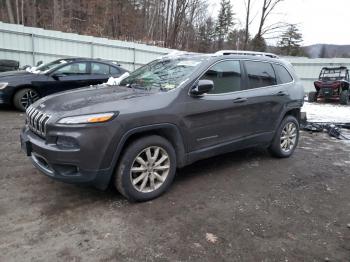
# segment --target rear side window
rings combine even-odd
[[[286,69],[286,68],[281,65],[279,65],[275,64],[274,66],[276,74],[277,74],[278,78],[278,84],[282,84],[289,83],[293,81],[293,79],[290,74]]]
[[[276,85],[277,83],[275,73],[271,64],[266,62],[252,61],[245,61],[245,65],[249,82],[249,89],[251,89],[269,86]]]
[[[104,64],[100,63],[91,63],[91,72],[92,74],[105,75],[109,75],[109,65]]]
[[[240,62],[238,61],[229,60],[227,61],[219,62],[210,68],[200,79],[212,80],[214,83],[214,89],[208,94],[219,94],[232,92],[241,90],[241,75]]]

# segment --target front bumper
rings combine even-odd
[[[10,95],[9,95],[3,91],[0,91],[0,104],[10,105],[11,103],[11,99]]]
[[[34,166],[44,174],[56,180],[68,183],[77,184],[92,185],[103,190],[107,188],[113,171],[113,167],[101,168],[103,156],[103,152],[98,152],[98,147],[96,147],[96,152],[86,152],[87,150],[83,148],[63,149],[53,143],[49,144],[42,138],[33,133],[26,125],[20,134],[21,146],[22,150],[30,157]],[[84,159],[87,154],[96,154],[96,157]]]

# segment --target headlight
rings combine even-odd
[[[81,124],[96,123],[100,123],[110,121],[113,117],[117,115],[117,114],[113,112],[109,112],[107,113],[102,113],[85,115],[81,115],[77,116],[67,117],[61,119],[56,123],[63,124]]]
[[[4,89],[8,84],[7,82],[1,82],[0,85],[0,90]]]

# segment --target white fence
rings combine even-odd
[[[47,62],[64,57],[75,57],[98,58],[117,61],[126,69],[132,70],[153,60],[158,57],[173,51],[170,49],[163,48],[130,42],[121,41],[95,37],[42,29],[38,28],[28,27],[0,22],[0,59],[12,59],[20,61],[20,65],[34,65],[39,61]]]
[[[98,58],[117,61],[126,69],[132,70],[174,50],[130,42],[107,39],[49,30],[5,23],[0,22],[0,59],[12,59],[20,61],[20,65],[34,65],[39,61],[47,62],[64,57],[75,57]],[[341,58],[327,59],[313,59],[293,57],[287,57],[286,59],[290,61],[295,68],[298,75],[303,82],[306,91],[313,90],[313,81],[318,78],[319,73],[322,67],[327,66],[346,66],[350,68],[350,59]]]

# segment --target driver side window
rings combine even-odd
[[[214,82],[214,89],[207,94],[221,94],[233,92],[242,90],[242,85],[241,80],[242,82],[240,63],[239,61],[227,60],[228,61],[223,61],[216,64],[209,69],[200,79],[211,80]]]
[[[83,62],[79,62],[81,63],[72,63],[68,65],[62,67],[55,72],[56,74],[71,75],[87,74],[87,63]]]

